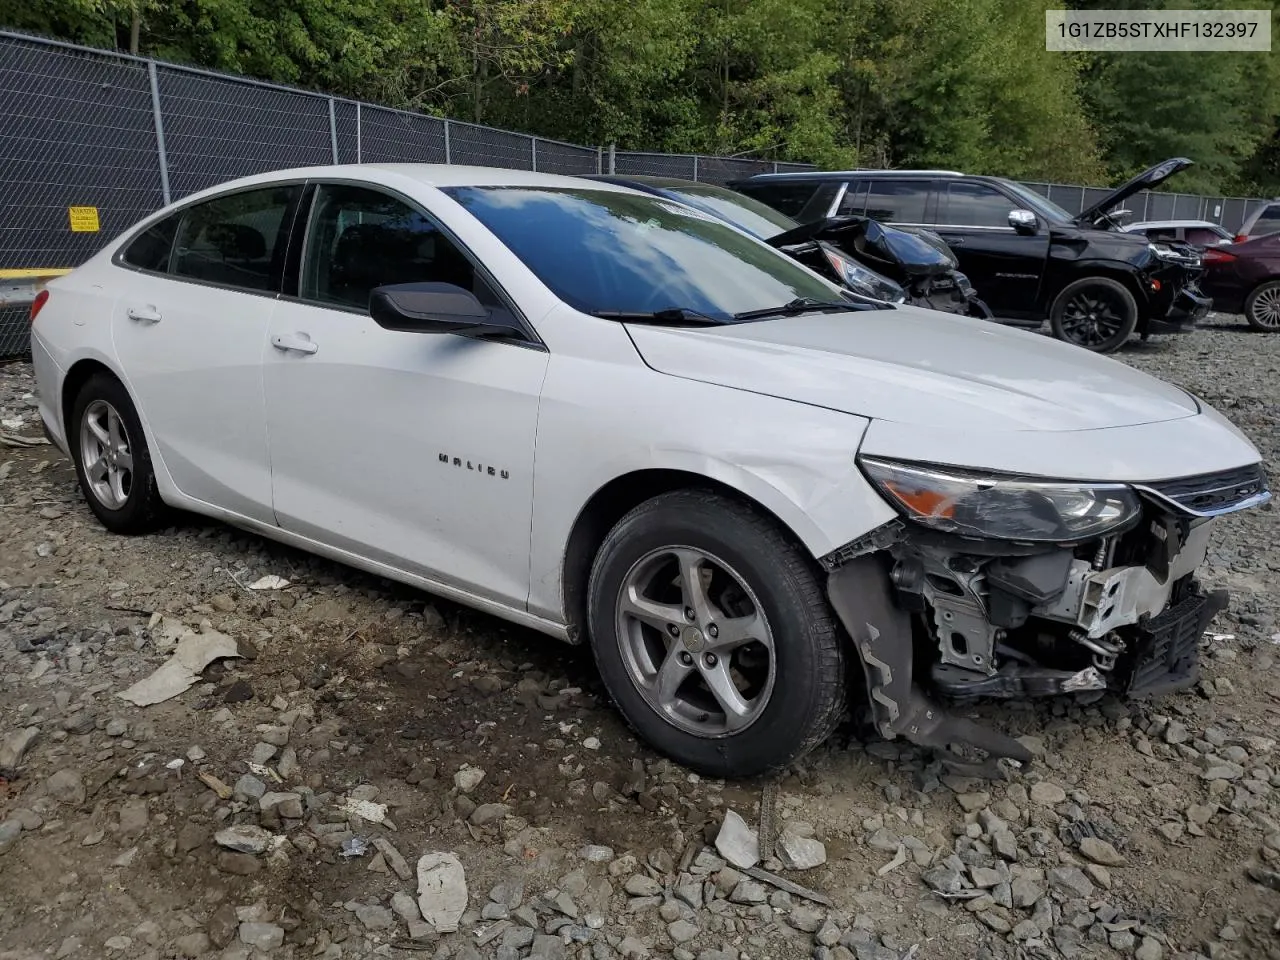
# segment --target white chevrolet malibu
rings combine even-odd
[[[1106,690],[1137,697],[1194,683],[1199,636],[1226,599],[1195,581],[1215,517],[1268,499],[1257,450],[1224,418],[1185,391],[1070,345],[951,314],[846,300],[839,289],[765,244],[683,205],[595,181],[492,169],[420,164],[301,168],[243,179],[191,196],[152,215],[43,293],[33,306],[32,346],[42,416],[51,439],[73,459],[89,508],[113,532],[153,531],[172,508],[205,514],[593,649],[603,680],[624,717],[655,747],[699,772],[741,777],[778,769],[824,739],[844,714],[850,681],[879,732],[968,757],[977,771],[1029,758],[1015,740],[946,713],[944,703],[973,696],[1019,698]]]

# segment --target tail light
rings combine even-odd
[[[48,289],[43,289],[39,291],[31,302],[29,320],[33,324],[37,316],[40,311],[49,299],[50,293]]]
[[[1230,262],[1238,258],[1236,254],[1227,251],[1221,248],[1209,247],[1204,250],[1202,254],[1202,259],[1205,264]]]
[[[1245,242],[1249,239],[1248,235],[1241,233],[1243,234],[1237,234],[1233,239],[1232,243],[1241,243]]]

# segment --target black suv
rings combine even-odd
[[[861,215],[902,227],[926,227],[940,234],[957,256],[962,271],[998,318],[1012,324],[1039,327],[1047,315],[1055,337],[1097,352],[1115,351],[1136,331],[1145,339],[1151,332],[1182,332],[1192,329],[1212,305],[1196,286],[1202,269],[1200,253],[1183,244],[1149,242],[1145,237],[1120,232],[1106,212],[1139,190],[1155,186],[1192,163],[1175,157],[1145,171],[1075,217],[1032,189],[1008,179],[936,170],[871,170],[760,175],[728,185],[805,223],[836,215]]]

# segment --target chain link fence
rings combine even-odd
[[[239,77],[0,31],[0,286],[28,271],[74,268],[134,222],[168,202],[233,178],[276,169],[317,164],[367,162],[422,162],[468,164],[534,170],[567,175],[605,173],[666,176],[721,184],[758,173],[811,170],[813,165],[694,155],[677,155],[583,146],[298,90]],[[1234,231],[1261,200],[1144,192],[1124,204],[1136,220],[1185,218],[1213,220]],[[27,311],[19,294],[0,298],[0,359],[28,352]],[[1032,187],[1074,214],[1107,194],[1105,189],[1031,182]]]

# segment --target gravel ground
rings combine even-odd
[[[0,447],[0,958],[298,957],[579,958],[958,960],[1025,957],[1280,958],[1280,751],[1277,747],[1280,537],[1275,509],[1255,510],[1221,522],[1205,577],[1234,596],[1206,643],[1205,679],[1196,690],[1141,706],[1110,700],[978,708],[1040,756],[1033,770],[1007,783],[969,782],[946,775],[920,751],[841,734],[774,784],[706,782],[655,757],[631,737],[608,706],[585,653],[425,596],[194,517],[148,539],[107,536],[82,503],[69,465],[48,446]],[[1195,335],[1132,346],[1120,359],[1189,387],[1231,417],[1264,450],[1272,477],[1280,476],[1280,344],[1220,315]],[[117,696],[180,650],[221,638],[235,640],[241,658],[213,662],[183,695],[138,708]],[[0,367],[0,430],[38,436],[29,366]],[[764,796],[783,828],[761,875],[728,864],[754,843]],[[289,580],[283,589],[250,589],[267,574]]]

